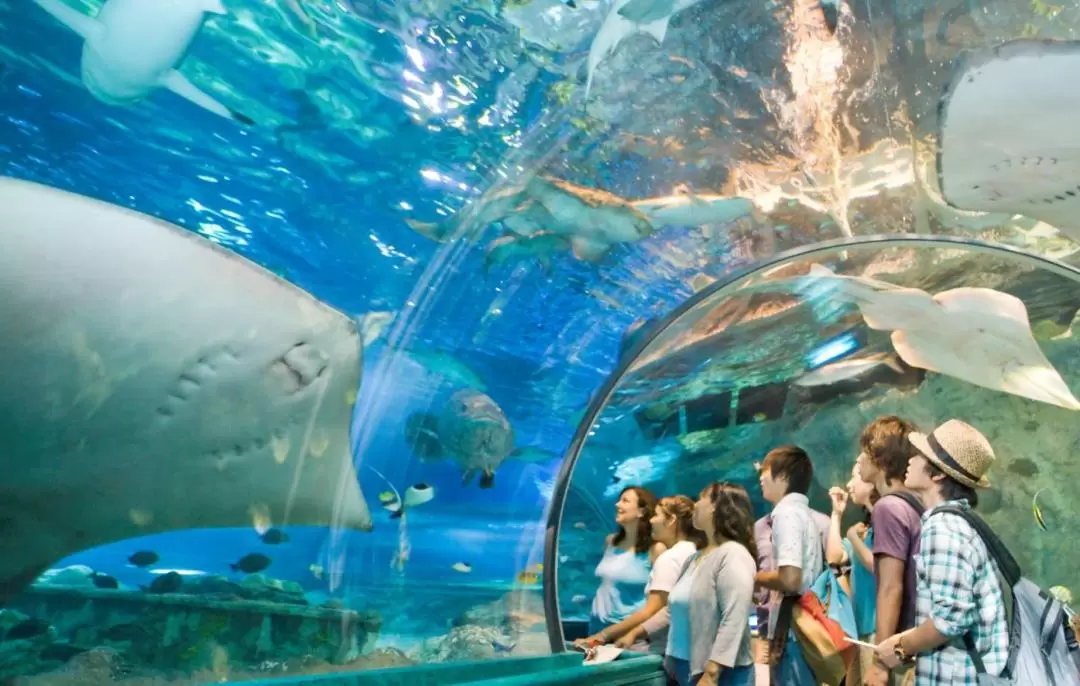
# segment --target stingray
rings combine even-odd
[[[596,68],[608,57],[614,54],[622,40],[638,33],[644,33],[653,37],[658,44],[663,44],[671,18],[676,14],[696,4],[702,0],[615,0],[591,43],[587,61],[587,72],[585,94],[585,100],[588,100]]]
[[[892,344],[897,353],[908,365],[950,376],[972,384],[1073,410],[1080,409],[1080,402],[1074,397],[1062,378],[1043,354],[1032,334],[1025,306],[1019,298],[993,289],[964,287],[941,292],[933,296],[919,289],[900,287],[869,278],[840,276],[819,265],[813,265],[811,276],[840,280],[840,295],[856,303],[870,329],[891,331]]]
[[[0,176],[0,318],[4,323],[0,343],[0,471],[0,605],[51,565],[73,553],[110,542],[176,529],[252,526],[256,516],[268,517],[272,525],[328,525],[367,531],[372,523],[352,463],[348,429],[361,373],[362,349],[354,321],[253,263],[190,232],[137,212],[41,185]]]
[[[937,172],[942,195],[949,204],[961,210],[1025,215],[1052,225],[1075,240],[1080,240],[1080,131],[1074,123],[1080,108],[1080,91],[1070,85],[1080,69],[1080,42],[1055,42],[1023,39],[1009,42],[961,59],[940,105]]]

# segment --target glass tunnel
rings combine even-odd
[[[428,683],[665,684],[658,656],[587,666],[567,642],[585,635],[619,495],[630,486],[693,497],[717,479],[745,486],[756,518],[767,514],[756,469],[770,448],[799,444],[814,461],[811,507],[829,513],[828,490],[849,480],[862,427],[879,415],[900,415],[924,430],[958,417],[986,435],[997,455],[977,508],[1037,584],[1067,598],[1079,584],[1072,451],[1080,440],[1080,358],[1073,330],[1080,303],[1080,101],[1071,86],[1080,65],[1080,4],[1012,1],[476,0],[0,0],[0,669],[3,686],[259,683],[409,684]]]

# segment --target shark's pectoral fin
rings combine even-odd
[[[248,117],[232,110],[198,88],[177,70],[171,70],[162,80],[161,85],[181,97],[200,107],[226,118],[248,125],[253,125],[254,121]]]
[[[597,262],[604,258],[612,246],[608,243],[585,238],[575,237],[571,242],[573,254],[577,259],[588,262]]]
[[[8,578],[0,579],[0,608],[6,606],[9,602],[20,594],[24,589],[35,581],[44,571],[48,569],[49,565],[42,565],[28,568]]]
[[[86,40],[92,40],[103,32],[103,27],[97,20],[67,5],[60,0],[34,0],[38,5],[52,16]]]

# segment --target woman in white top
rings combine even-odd
[[[743,487],[729,482],[715,482],[703,490],[695,506],[694,524],[707,533],[707,545],[693,556],[669,596],[670,625],[666,664],[669,675],[681,686],[753,686],[755,677],[750,644],[750,616],[754,609],[754,578],[757,570],[755,545],[753,533],[754,521],[750,498]]]
[[[613,641],[617,647],[627,649],[644,649],[646,640],[650,642],[655,652],[662,652],[666,646],[666,632],[649,636],[642,624],[666,608],[668,594],[680,575],[687,561],[705,541],[704,533],[692,527],[693,501],[684,495],[662,498],[655,508],[655,512],[649,522],[653,541],[665,547],[655,560],[645,589],[646,599],[643,607],[621,621],[604,629],[584,640],[587,646],[592,647]]]
[[[601,637],[600,643],[606,642],[605,630],[621,622],[645,606],[646,602],[645,588],[648,582],[652,563],[667,547],[653,541],[649,522],[654,514],[657,500],[650,490],[639,487],[627,487],[621,493],[615,507],[616,533],[607,537],[603,556],[595,571],[600,580],[592,605],[589,624],[590,639],[576,639],[575,645],[585,648],[591,639]]]

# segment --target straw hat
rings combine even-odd
[[[909,434],[909,440],[920,453],[941,470],[960,483],[973,488],[988,488],[990,483],[986,475],[995,459],[993,450],[987,439],[976,429],[963,421],[951,419],[936,428],[928,435],[915,432]]]

